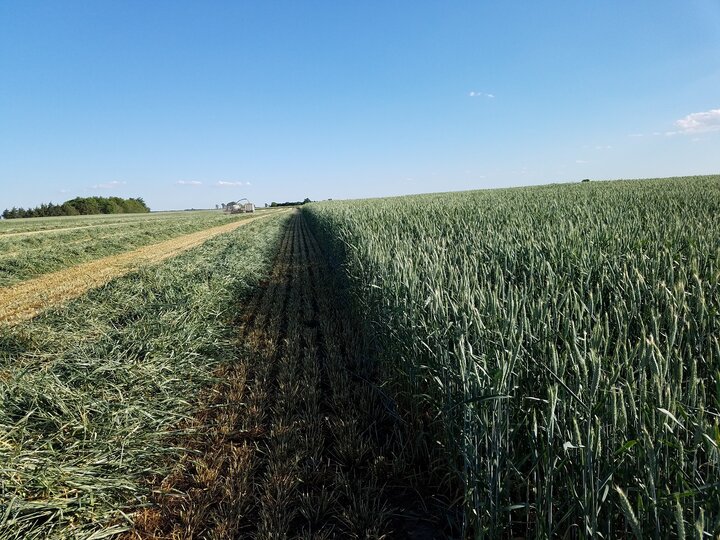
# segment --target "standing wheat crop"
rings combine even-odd
[[[380,355],[396,393],[410,417],[432,414],[435,420],[427,429],[463,493],[465,535],[474,537],[523,536],[617,537],[621,536],[718,535],[720,526],[720,176],[643,181],[603,182],[309,205],[304,211],[345,278],[370,332],[380,343]]]

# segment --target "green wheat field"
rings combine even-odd
[[[401,538],[402,511],[412,492],[428,503],[426,514],[438,517],[428,538],[717,538],[720,533],[720,176],[581,183],[306,204],[294,213],[270,215],[160,264],[134,272],[19,325],[0,327],[0,538],[356,537]],[[148,512],[162,507],[160,480],[199,445],[185,443],[207,428],[186,422],[202,409],[210,388],[223,388],[217,369],[239,363],[247,367],[243,379],[267,407],[250,436],[231,443],[250,454],[243,510],[225,508],[221,498],[175,512],[184,527],[151,523]],[[223,223],[230,218],[214,211],[189,215],[8,221],[0,224],[0,288],[86,261]],[[252,324],[251,299],[265,286],[279,313],[267,316],[272,354],[254,355],[239,328]],[[294,381],[314,381],[318,411],[308,413],[301,399],[281,410],[285,388]],[[310,414],[320,422],[316,437],[304,437],[303,452],[292,454],[294,443],[271,443],[285,428],[302,433]],[[362,358],[347,367],[327,367],[329,352],[345,343],[361,343]],[[287,479],[269,507],[267,488],[282,454]],[[302,359],[289,370],[269,368],[261,380],[256,362],[282,362],[291,353]],[[332,305],[359,337],[351,339],[327,321]],[[204,513],[225,516],[223,528],[188,523],[191,510],[200,522]],[[351,500],[349,486],[363,484],[373,500]],[[364,445],[370,449],[354,461],[340,450]],[[263,522],[271,507],[288,519]],[[310,518],[300,502],[326,514]],[[37,231],[45,233],[3,238],[3,234]],[[236,415],[250,414],[243,397]],[[52,233],[50,228],[93,226]],[[308,391],[304,383],[293,391],[299,396]]]

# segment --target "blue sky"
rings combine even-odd
[[[143,196],[153,209],[203,207],[245,196],[258,203],[299,199],[350,198],[573,181],[585,178],[628,178],[720,173],[720,0],[488,2],[395,1],[355,2],[322,1],[146,2],[0,0],[0,208],[95,195]]]

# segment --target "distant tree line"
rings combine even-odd
[[[306,204],[312,202],[310,198],[306,198],[302,201],[288,202],[279,203],[275,202],[271,202],[270,207],[275,207],[294,206],[298,206]]]
[[[141,197],[124,199],[119,197],[78,197],[58,205],[51,203],[44,203],[37,207],[25,209],[19,208],[5,209],[2,214],[3,219],[62,216],[90,215],[101,214],[145,213],[151,211]]]

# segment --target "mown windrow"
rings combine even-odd
[[[33,317],[44,310],[80,296],[90,289],[102,286],[111,280],[126,274],[140,267],[159,263],[182,252],[202,244],[214,236],[227,233],[260,219],[268,218],[268,214],[228,223],[146,246],[138,249],[76,265],[60,271],[49,273],[33,279],[27,280],[13,286],[0,289],[0,324],[13,324]]]
[[[148,476],[165,476],[169,462],[184,454],[184,449],[168,444],[183,435],[173,430],[194,412],[195,394],[215,382],[214,369],[233,360],[234,335],[231,322],[246,296],[267,273],[288,214],[265,218],[216,238],[162,265],[143,269],[92,292],[62,308],[15,327],[0,330],[0,538],[90,537],[129,529],[129,514],[146,502]]]
[[[13,220],[5,221],[0,229],[0,287],[6,287],[34,277],[81,263],[124,252],[171,238],[248,218],[250,217],[207,212],[148,214],[104,217],[86,216],[80,218],[28,219],[16,226]],[[44,229],[53,225],[63,228]],[[9,232],[17,229],[21,232]],[[23,232],[33,226],[32,230]]]
[[[439,441],[429,452],[464,489],[464,536],[491,537],[623,537],[633,534],[715,537],[720,529],[720,176],[660,180],[579,184],[309,205],[302,209],[311,227],[337,261],[337,270],[350,284],[356,311],[380,346],[386,372],[402,407],[421,425],[428,418],[426,441]]]

